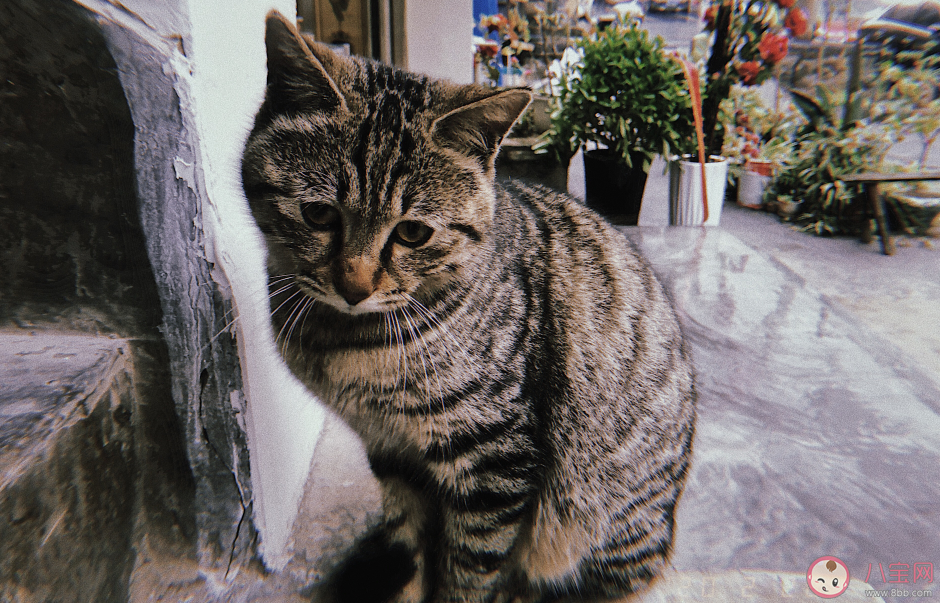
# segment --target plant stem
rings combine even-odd
[[[842,132],[848,131],[860,119],[860,100],[858,97],[860,87],[862,52],[862,40],[860,37],[855,45],[849,66],[849,74],[846,87],[846,99],[843,112],[843,117],[841,127]]]
[[[719,7],[715,22],[715,38],[707,66],[707,72],[706,93],[702,108],[703,128],[706,138],[706,145],[708,154],[719,155],[723,141],[723,132],[718,130],[717,125],[720,102],[728,96],[731,87],[730,80],[726,73],[731,59],[729,52],[730,41],[729,37],[733,2],[723,2]]]

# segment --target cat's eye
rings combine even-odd
[[[301,214],[306,224],[315,230],[334,230],[340,225],[340,215],[338,210],[331,205],[320,203],[304,203],[301,207]]]
[[[402,221],[396,227],[394,233],[395,241],[407,247],[415,248],[425,244],[430,238],[433,233],[433,229],[422,223],[415,221]]]

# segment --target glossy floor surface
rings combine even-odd
[[[677,570],[715,571],[749,569],[805,573],[812,561],[828,554],[844,560],[854,580],[866,580],[875,588],[932,587],[925,576],[940,559],[940,379],[929,354],[916,353],[940,342],[937,298],[919,304],[918,295],[931,293],[940,281],[940,251],[911,247],[888,259],[852,240],[815,239],[790,230],[768,215],[747,215],[742,208],[728,207],[722,228],[621,228],[652,264],[673,297],[693,349],[699,397],[699,415],[692,474],[680,507],[674,563]],[[890,328],[893,321],[920,312],[923,317],[919,335],[928,343],[909,344],[903,331]],[[877,296],[887,294],[892,278],[898,290],[918,293],[876,309]],[[866,300],[863,313],[840,300]],[[787,266],[803,267],[801,275]]]

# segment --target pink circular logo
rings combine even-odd
[[[810,589],[813,593],[822,598],[834,598],[839,596],[847,589],[850,577],[847,566],[839,559],[833,556],[825,556],[817,559],[811,564],[807,572],[807,582]]]

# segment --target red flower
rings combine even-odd
[[[747,61],[736,65],[736,70],[741,77],[743,85],[750,85],[754,84],[761,69],[761,64],[756,61]]]
[[[486,29],[488,33],[501,32],[509,25],[508,20],[501,13],[489,16],[482,16],[480,25],[481,29]]]
[[[788,12],[783,25],[790,30],[793,36],[798,37],[802,36],[806,33],[808,26],[808,20],[804,11],[797,7],[792,9]]]
[[[780,61],[787,55],[788,49],[788,37],[781,35],[773,34],[769,32],[765,32],[758,45],[758,49],[761,57],[764,61],[770,64],[774,64]]]
[[[775,0],[778,5],[782,8],[786,9],[791,7],[795,5],[795,0]]]
[[[491,44],[479,44],[477,47],[479,54],[485,59],[490,59],[495,58],[499,51],[499,46],[494,43]]]
[[[715,26],[715,20],[717,16],[718,11],[718,7],[712,4],[705,12],[703,16],[703,20],[705,21],[705,30],[713,30]]]

